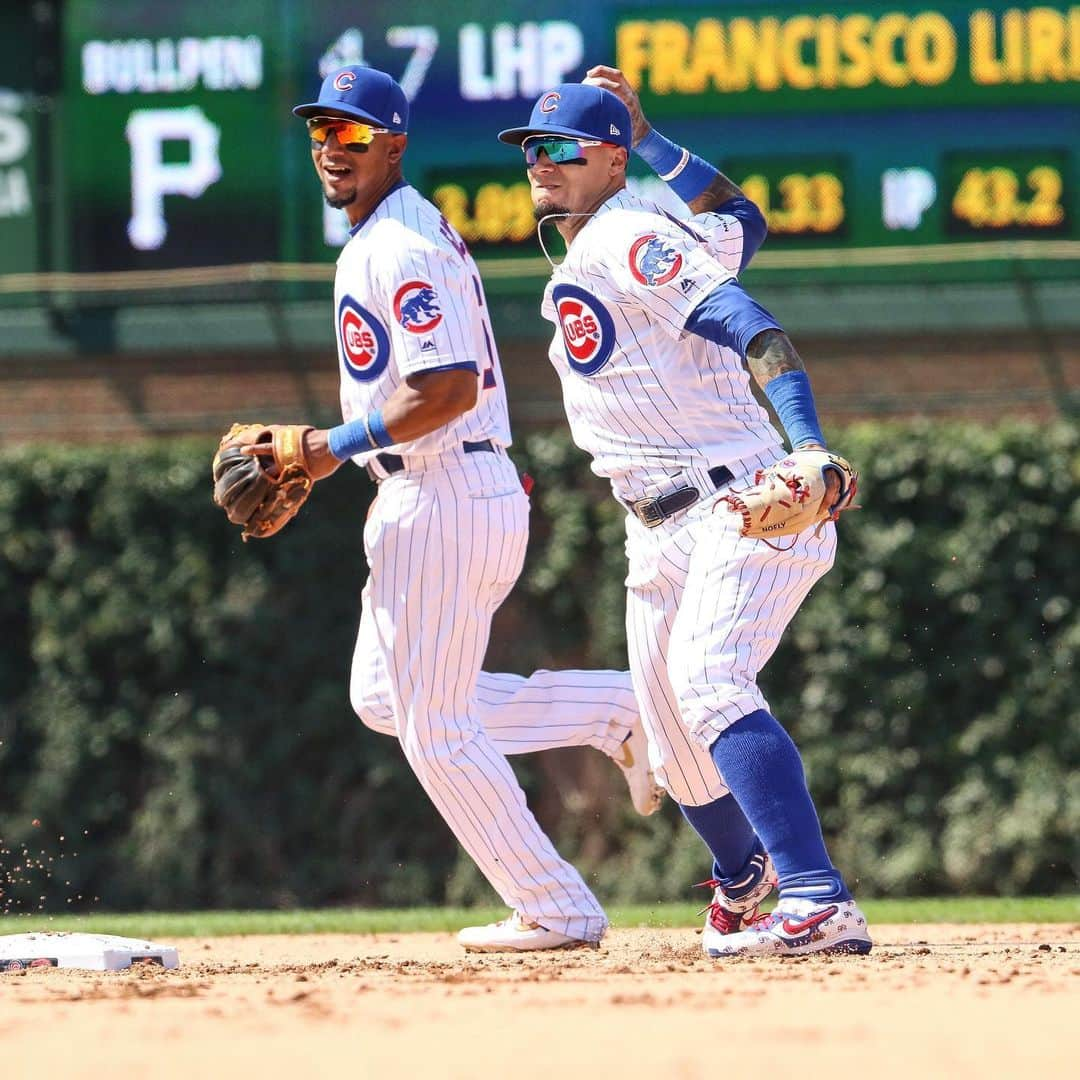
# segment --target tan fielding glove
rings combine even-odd
[[[243,526],[242,538],[264,538],[276,534],[297,514],[309,495],[314,482],[311,468],[304,455],[303,438],[310,426],[288,425],[235,424],[222,439],[212,463],[214,502],[225,510],[230,522]]]
[[[835,521],[844,510],[857,508],[852,505],[857,490],[858,474],[845,459],[828,451],[807,449],[796,451],[765,469],[757,470],[752,487],[731,490],[719,500],[732,512],[740,514],[743,522],[739,535],[768,540],[776,537],[798,533],[816,524],[818,531],[827,520]],[[832,507],[825,506],[827,473],[830,469],[837,473],[841,484],[839,497]]]

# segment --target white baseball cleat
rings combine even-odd
[[[621,771],[628,786],[632,803],[636,811],[643,816],[648,816],[660,809],[665,793],[657,782],[649,762],[648,743],[640,718],[638,718],[615,754],[610,756]]]
[[[770,894],[777,883],[777,875],[771,859],[767,853],[761,852],[751,859],[741,880],[723,887],[715,878],[698,884],[714,889],[712,901],[700,914],[707,914],[702,937],[702,948],[709,956],[715,956],[724,939],[747,930],[762,917],[758,913],[759,906]]]
[[[469,952],[514,952],[572,948],[581,947],[598,948],[600,943],[574,938],[548,929],[528,920],[515,910],[508,918],[492,924],[463,928],[458,935],[458,942]]]
[[[758,920],[748,929],[714,939],[706,952],[713,958],[753,956],[798,956],[816,953],[843,953],[864,955],[870,952],[872,945],[865,917],[853,900],[830,902],[823,902],[810,899],[788,899],[781,897],[774,911]]]

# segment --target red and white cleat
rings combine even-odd
[[[703,934],[702,946],[707,955],[713,956],[718,940],[746,930],[758,920],[767,917],[758,915],[759,905],[770,895],[778,880],[771,858],[763,852],[751,858],[745,877],[737,883],[723,886],[714,878],[698,884],[714,889],[712,901],[701,913],[707,913]]]
[[[799,956],[817,953],[850,954],[864,955],[870,952],[872,944],[865,917],[853,900],[824,903],[809,899],[781,899],[775,910],[742,931],[714,938],[705,951],[714,958],[753,956]]]

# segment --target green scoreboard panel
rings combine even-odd
[[[615,62],[628,74],[657,128],[721,166],[766,212],[772,232],[767,250],[951,245],[1009,238],[1076,240],[1080,212],[1080,4],[1007,2],[701,2],[529,0],[435,2],[431,0],[171,0],[67,0],[61,5],[62,77],[53,167],[60,180],[58,268],[82,271],[176,267],[264,261],[329,262],[348,235],[343,213],[322,206],[302,125],[289,114],[292,104],[313,98],[323,72],[348,61],[368,63],[398,77],[413,103],[406,177],[435,202],[481,257],[538,256],[520,153],[495,141],[496,131],[522,122],[543,89],[580,78],[593,62]],[[23,143],[3,135],[17,111],[0,90],[0,237],[14,236],[5,208],[5,162]],[[632,182],[678,203],[635,161]],[[32,166],[19,159],[26,183],[33,187]]]

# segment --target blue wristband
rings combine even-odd
[[[764,388],[765,395],[773,405],[789,439],[793,450],[808,443],[819,443],[822,447],[826,445],[819,423],[810,382],[805,371],[788,371],[769,381]]]
[[[688,203],[702,193],[719,173],[718,169],[663,136],[654,128],[635,146],[635,151],[683,201]]]
[[[341,425],[330,430],[328,434],[328,444],[331,451],[336,457],[342,460],[363,452],[390,446],[393,442],[387,430],[380,410],[375,410],[364,417]]]
[[[373,410],[366,418],[370,435],[376,447],[383,448],[393,445],[394,441],[387,429],[381,410]]]

